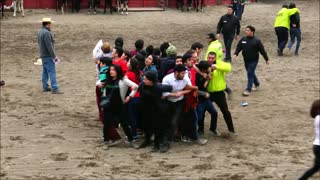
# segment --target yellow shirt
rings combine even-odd
[[[277,15],[275,19],[274,27],[284,27],[288,29],[290,29],[290,16],[300,11],[296,8],[291,9],[283,8],[277,13]]]

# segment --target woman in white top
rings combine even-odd
[[[320,99],[318,99],[314,101],[311,107],[310,114],[312,118],[315,118],[315,123],[314,121],[315,129],[315,135],[316,135],[315,139],[313,143],[313,150],[315,157],[314,166],[305,172],[299,179],[300,180],[306,180],[314,174],[314,173],[319,172],[320,168]]]

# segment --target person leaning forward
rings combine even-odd
[[[54,94],[63,94],[63,91],[60,90],[56,78],[55,62],[59,60],[54,51],[54,41],[51,32],[51,26],[54,21],[51,20],[51,18],[43,18],[42,21],[42,27],[38,33],[38,43],[39,47],[40,57],[42,60],[43,71],[42,72],[42,84],[43,92],[47,92],[51,91],[53,95]],[[51,85],[51,89],[48,84],[48,83],[49,78],[50,78]]]

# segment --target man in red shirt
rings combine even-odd
[[[125,74],[128,69],[127,62],[125,59],[121,59],[121,57],[123,53],[123,49],[120,47],[114,47],[112,52],[113,64],[115,64],[119,65],[124,74]]]

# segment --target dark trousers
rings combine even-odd
[[[145,140],[147,143],[151,143],[151,137],[153,133],[155,135],[154,144],[155,147],[159,147],[160,144],[163,143],[164,138],[164,134],[167,128],[165,123],[167,119],[164,112],[160,112],[158,109],[157,113],[153,108],[146,107],[142,107],[141,110],[142,128],[145,134]]]
[[[104,124],[103,129],[104,141],[113,140],[117,140],[113,138],[115,137],[110,137],[110,134],[115,134],[115,136],[119,136],[120,137],[118,133],[115,128],[115,123],[116,119],[120,122],[121,126],[124,131],[125,135],[127,136],[129,141],[132,141],[133,139],[131,131],[129,127],[129,124],[127,120],[126,113],[124,105],[123,106],[118,108],[119,109],[117,112],[113,112],[108,109],[105,109],[103,110],[104,114]]]
[[[96,101],[98,109],[99,115],[99,119],[102,123],[103,121],[103,111],[100,105],[101,98],[102,94],[101,90],[97,85],[96,88]]]
[[[110,12],[112,15],[113,11],[112,0],[105,0],[104,13],[106,13],[106,9],[107,5],[108,5],[110,9]]]
[[[278,42],[278,48],[280,51],[282,53],[288,41],[288,29],[284,27],[276,27],[275,30],[277,36]]]
[[[80,8],[80,0],[72,0],[72,12],[77,11],[75,12],[79,12]]]
[[[314,156],[315,154],[314,166],[308,170],[303,174],[304,175],[300,177],[299,180],[306,180],[310,177],[317,172],[320,172],[319,169],[320,171],[320,146],[316,145],[314,145],[313,148]]]
[[[138,109],[138,105],[140,100],[140,98],[134,97],[136,98],[132,98],[127,104],[128,104],[127,108],[128,107],[127,111],[128,113],[128,118],[130,126],[131,126],[133,138],[137,136],[136,130],[137,128],[141,128],[140,115],[140,113]]]
[[[230,61],[231,63],[231,48],[234,37],[234,34],[223,34],[224,43],[226,51],[226,57],[225,55],[226,60]]]
[[[212,103],[209,99],[205,99],[207,100],[200,101],[197,107],[198,123],[198,130],[203,132],[204,130],[204,116],[206,111],[208,111],[211,116],[210,129],[212,131],[216,131],[217,125],[217,112],[214,107]]]
[[[235,131],[234,128],[231,114],[229,110],[228,109],[227,101],[225,95],[224,91],[220,91],[216,92],[211,92],[210,95],[210,100],[215,102],[218,106],[223,114],[224,119],[227,125],[228,129],[230,132],[234,132]]]
[[[181,125],[182,119],[182,115],[184,103],[184,100],[179,100],[181,101],[175,102],[168,101],[168,108],[167,115],[168,117],[166,123],[165,121],[166,127],[165,140],[169,142],[173,141],[174,136],[176,131],[178,127],[178,125]]]
[[[247,73],[247,86],[246,90],[250,92],[251,92],[251,90],[253,85],[253,83],[256,87],[260,85],[259,81],[255,73],[256,68],[258,63],[258,60],[251,62],[245,62],[245,66]]]

